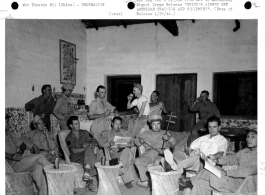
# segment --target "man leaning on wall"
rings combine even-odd
[[[54,113],[53,112],[53,109],[55,105],[55,100],[53,96],[52,97],[52,92],[51,85],[47,84],[44,84],[41,89],[42,95],[31,100],[27,103],[26,102],[25,107],[26,111],[31,111],[35,114],[33,115],[37,115],[42,116],[45,127],[50,131],[51,129],[50,124],[51,126],[50,118],[50,114]]]

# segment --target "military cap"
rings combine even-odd
[[[134,87],[135,87],[141,90],[142,92],[143,90],[143,86],[142,85],[138,83],[134,83]]]
[[[149,122],[160,121],[162,121],[162,119],[161,115],[150,115],[149,118]]]
[[[33,119],[33,124],[35,124],[41,119],[42,119],[39,115],[35,115],[35,117]]]
[[[74,89],[74,85],[72,84],[63,84],[62,88],[63,87],[65,89],[69,89],[73,90]]]

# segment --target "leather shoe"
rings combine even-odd
[[[179,178],[178,181],[179,185],[186,187],[192,187],[192,184],[190,178],[184,177],[183,178]]]
[[[128,183],[125,183],[126,188],[129,189],[133,188],[133,186],[131,182],[126,182]]]

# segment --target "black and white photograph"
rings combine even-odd
[[[5,76],[5,193],[25,195],[64,195],[68,194],[81,195],[131,195],[135,194],[148,195],[237,195],[241,194],[252,195],[258,194],[258,163],[257,149],[258,131],[258,105],[262,100],[258,98],[258,29],[259,19],[18,19],[5,19],[5,44],[4,48]],[[115,144],[117,139],[126,140],[124,144]]]

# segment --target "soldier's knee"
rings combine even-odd
[[[141,166],[143,164],[141,159],[137,158],[136,157],[134,164],[137,166]]]
[[[38,163],[38,164],[35,165],[35,171],[40,172],[44,171],[43,170],[43,165]]]

